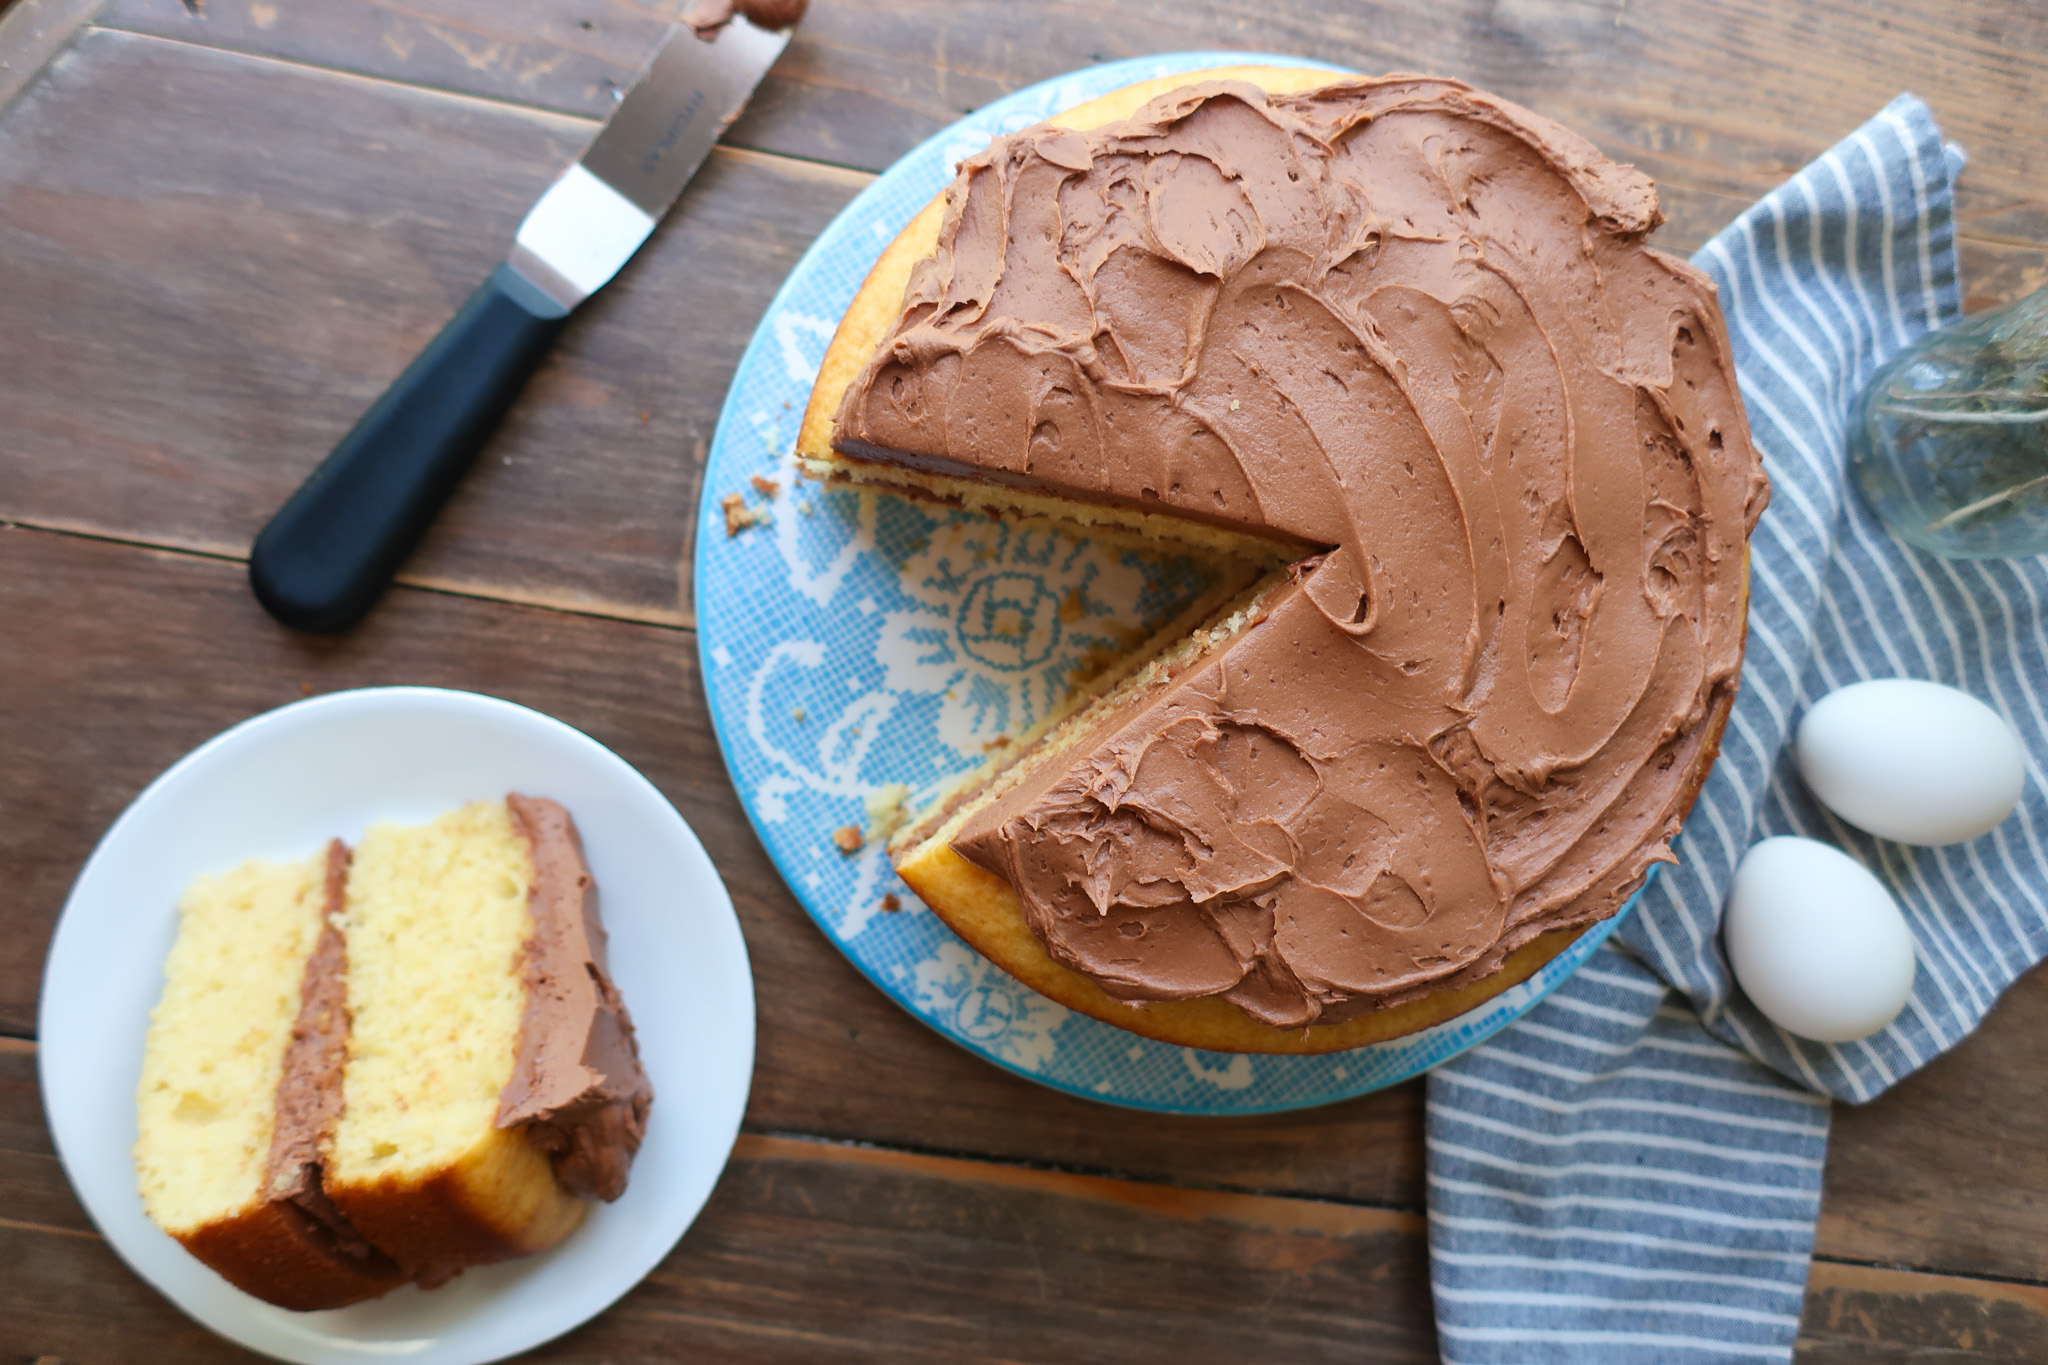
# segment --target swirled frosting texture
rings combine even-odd
[[[625,1191],[633,1157],[642,1143],[653,1092],[639,1058],[634,1030],[623,1000],[610,977],[596,883],[589,870],[575,823],[563,805],[548,799],[511,794],[505,799],[515,825],[529,846],[534,871],[528,900],[534,926],[523,949],[522,976],[526,1001],[512,1075],[500,1092],[496,1123],[500,1128],[523,1127],[530,1142],[548,1157],[559,1182],[581,1197],[614,1201]]]
[[[1051,956],[1133,1003],[1221,994],[1266,1023],[1302,1027],[1487,973],[1536,933],[1612,914],[1675,835],[1738,673],[1743,635],[1745,541],[1766,499],[1710,282],[1642,241],[1661,219],[1650,180],[1548,120],[1452,81],[1390,76],[1281,97],[1222,80],[1164,95],[1131,120],[1083,133],[1043,125],[1003,139],[960,167],[936,252],[913,273],[900,321],[843,401],[834,438],[840,452],[1200,519],[1319,548],[1265,604],[1261,621],[1169,683],[1119,707],[1078,746],[974,815],[953,840],[958,852],[1010,880]]]

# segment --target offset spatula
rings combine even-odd
[[[675,26],[583,157],[544,194],[521,224],[510,255],[276,514],[255,540],[250,559],[250,583],[262,606],[287,626],[313,631],[341,631],[361,619],[419,540],[577,306],[612,278],[650,234],[788,42],[788,29],[772,31],[735,16],[708,42],[686,25]]]

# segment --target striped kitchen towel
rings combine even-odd
[[[1831,1098],[1868,1100],[1974,1029],[2002,990],[2048,950],[2048,791],[2038,759],[2048,753],[2048,559],[1960,562],[1930,557],[1893,541],[1845,478],[1845,413],[1866,377],[1891,353],[1959,311],[1951,204],[1960,161],[1920,101],[1906,95],[1741,216],[1693,258],[1718,284],[1756,442],[1774,490],[1752,543],[1749,640],[1741,687],[1717,763],[1677,844],[1680,865],[1664,869],[1614,940],[1518,1025],[1431,1073],[1427,1094],[1431,1272],[1445,1362],[1787,1361],[1796,1335],[1819,1198]],[[1765,1020],[1735,988],[1717,938],[1722,903],[1739,857],[1758,839],[1799,834],[1838,844],[1884,879],[1912,925],[1920,963],[1912,1000],[1895,1023],[1871,1039],[1836,1047],[1797,1040]],[[1970,844],[1923,850],[1876,840],[1842,823],[1807,796],[1793,768],[1788,741],[1807,705],[1847,682],[1892,675],[1956,685],[1996,707],[2029,748],[2028,784],[2016,817]]]

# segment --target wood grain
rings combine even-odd
[[[249,715],[310,693],[352,686],[415,682],[492,692],[561,717],[624,755],[676,802],[711,852],[743,917],[761,1002],[759,1061],[747,1122],[753,1131],[810,1133],[938,1153],[968,1153],[1211,1187],[1306,1195],[1415,1211],[1422,1206],[1419,1085],[1301,1114],[1217,1121],[1125,1112],[1046,1091],[979,1062],[917,1024],[857,975],[797,906],[745,825],[706,721],[690,633],[410,590],[345,640],[311,640],[277,629],[248,599],[238,565],[35,531],[0,529],[0,639],[40,642],[0,674],[0,808],[20,817],[0,824],[0,878],[14,891],[0,909],[12,951],[0,959],[0,1031],[29,1033],[44,946],[70,880],[105,826],[154,774],[201,740]],[[2013,1116],[2037,1111],[2048,1085],[2048,975],[2025,977],[1974,1038],[1868,1108],[1843,1112],[1831,1156],[1821,1239],[1825,1254],[1939,1270],[2048,1280],[2048,1131]]]
[[[1865,1365],[1913,1365],[1929,1361],[2038,1362],[2048,1358],[2048,1289],[2031,1285],[2008,1285],[1876,1267],[1819,1262],[1810,1277],[1795,1360],[1802,1365],[1837,1362]]]
[[[0,108],[5,108],[54,55],[105,5],[103,0],[0,0]]]
[[[1943,1267],[2048,1283],[2048,1144],[2037,1116],[2048,1114],[2048,973],[2038,967],[2007,993],[1978,1031],[1947,1054],[1864,1107],[1837,1107],[1818,1239],[1832,1255],[1877,1263]]]
[[[498,0],[489,4],[442,0],[330,0],[308,3],[271,0],[209,0],[196,12],[182,0],[117,0],[103,11],[99,22],[136,31],[381,77],[593,118],[608,117],[618,90],[631,81],[661,35],[688,7],[688,0]]]
[[[499,259],[528,204],[590,136],[589,122],[123,33],[90,31],[0,117],[0,410],[8,413],[0,473],[0,517],[233,556]],[[404,574],[405,580],[640,619],[683,622],[690,608],[679,566],[688,557],[700,464],[734,365],[765,304],[804,246],[866,179],[851,173],[742,152],[720,152],[626,272],[579,315]]]
[[[118,0],[64,49],[93,0],[0,2],[0,516],[84,534],[0,528],[0,934],[0,1033],[30,1033],[42,951],[67,885],[104,826],[150,777],[205,736],[309,692],[392,681],[475,687],[563,716],[645,770],[694,824],[735,895],[763,1000],[759,1065],[740,1158],[691,1238],[618,1308],[537,1360],[1028,1360],[1432,1358],[1421,1237],[1420,1087],[1297,1115],[1220,1122],[1131,1114],[1052,1094],[980,1063],[915,1023],[857,976],[797,907],[744,823],[707,724],[688,616],[688,534],[701,455],[738,350],[796,255],[866,177],[969,107],[1085,63],[1179,47],[1307,51],[1364,68],[1421,67],[1467,76],[1575,125],[1660,178],[1670,247],[1689,249],[1903,87],[1918,90],[1972,156],[1960,221],[1972,307],[2048,283],[2048,10],[2004,0],[1688,4],[1683,0],[1121,0],[821,0],[744,120],[629,275],[582,319],[407,575],[451,592],[401,588],[365,629],[341,642],[291,637],[256,612],[233,561],[261,520],[482,276],[532,196],[584,141],[679,0]],[[1809,1362],[2048,1359],[2048,977],[2034,972],[1960,1048],[1866,1108],[1839,1112],[1798,1359]],[[125,1270],[90,1229],[48,1149],[27,1041],[0,1041],[0,1343],[24,1361],[250,1361],[181,1317]]]
[[[1664,181],[1755,198],[1908,88],[1930,100],[1947,133],[1973,151],[1966,215],[1971,232],[2037,243],[2048,237],[2048,118],[2037,95],[2048,81],[2048,10],[2005,0],[1910,0],[1874,7],[1855,0],[1726,0],[1706,7],[1686,0],[1391,0],[1339,5],[1310,0],[1140,0],[1110,5],[1061,0],[816,0],[790,48],[731,138],[743,145],[877,171],[958,116],[1023,85],[1106,60],[1183,49],[1305,53],[1365,71],[1422,70],[1465,78],[1562,120]],[[589,114],[603,111],[608,83],[628,79],[669,6],[640,0],[515,0],[488,8],[461,0],[326,0],[318,6],[212,0],[198,18],[178,0],[115,0],[103,22]]]
[[[1133,1359],[1434,1362],[1421,1219],[1411,1214],[1320,1201],[1202,1190],[775,1136],[746,1135],[703,1216],[663,1264],[609,1313],[525,1359],[574,1363],[649,1360],[1127,1362]],[[183,1365],[255,1359],[194,1327],[117,1262],[73,1200],[36,1121],[30,1045],[0,1046],[0,1184],[9,1214],[0,1220],[0,1335],[25,1361],[52,1356],[74,1365],[133,1361],[135,1343],[149,1341],[151,1361]],[[2048,1290],[1821,1261],[1811,1275],[1797,1359],[1805,1365],[1946,1358],[2035,1362],[2048,1342]]]
[[[588,120],[103,29],[90,31],[0,118],[0,407],[13,417],[0,470],[0,517],[237,557],[270,512],[435,330],[495,259],[529,201],[591,132]],[[781,157],[721,152],[618,284],[589,304],[403,576],[408,581],[488,596],[678,625],[690,620],[689,550],[699,469],[731,371],[769,295],[806,244],[863,181],[859,176]],[[1963,244],[1972,302],[1982,307],[2048,278],[2048,252],[1974,237]],[[1667,244],[1683,251],[1703,241],[1746,205],[1744,193],[1667,183]],[[273,26],[313,44],[361,7],[355,0],[278,9]],[[256,10],[216,2],[197,20],[179,3],[161,26],[219,37]],[[390,23],[424,23],[409,8],[374,11]],[[108,375],[121,374],[120,402],[107,402]],[[260,126],[257,141],[220,131]]]

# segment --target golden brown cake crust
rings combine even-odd
[[[1588,926],[1579,925],[1546,933],[1508,952],[1498,972],[1339,1023],[1284,1030],[1261,1023],[1219,997],[1131,1005],[1108,995],[1092,980],[1055,962],[1027,926],[1017,894],[1003,879],[967,861],[941,841],[932,840],[899,857],[896,870],[933,912],[970,946],[1024,984],[1067,1008],[1163,1043],[1226,1052],[1309,1055],[1341,1051],[1405,1036],[1456,1018],[1529,978],[1571,945]],[[1726,695],[1711,718],[1708,739],[1688,781],[1683,803],[1688,812],[1713,763],[1733,697]]]
[[[328,1194],[352,1225],[425,1287],[433,1287],[465,1268],[515,1258],[555,1245],[581,1221],[587,1205],[558,1184],[548,1163],[518,1131],[494,1130],[459,1161],[420,1180],[389,1178],[328,1186]]]
[[[269,1303],[294,1311],[310,1311],[339,1308],[379,1296],[405,1282],[404,1275],[370,1273],[334,1253],[322,1230],[307,1215],[289,1204],[273,1202],[257,1205],[237,1217],[217,1221],[178,1236],[178,1240],[200,1260],[238,1288]]]

